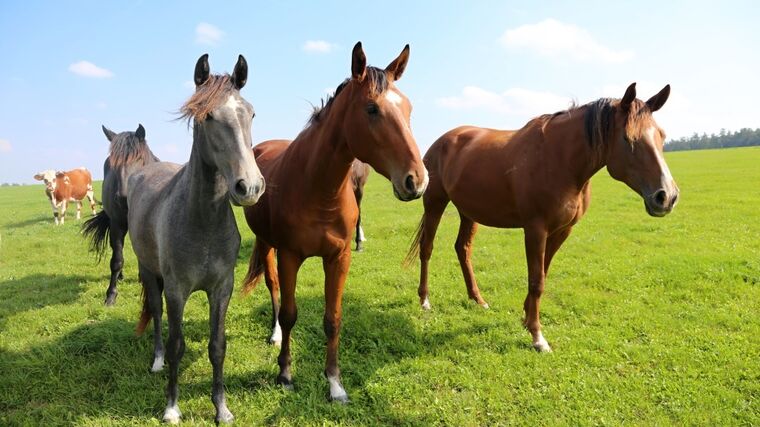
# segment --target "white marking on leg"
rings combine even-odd
[[[347,394],[342,385],[338,376],[332,376],[327,378],[330,386],[330,394],[331,400],[336,401],[342,403],[348,402],[348,398]]]
[[[181,412],[177,404],[166,407],[163,417],[163,421],[172,424],[179,424],[181,417]]]
[[[151,372],[156,373],[162,371],[164,367],[164,360],[163,356],[156,356],[154,360],[153,364],[151,368]]]
[[[537,351],[542,352],[552,352],[552,350],[548,343],[540,331],[539,331],[533,340],[533,346]]]
[[[278,320],[277,320],[273,329],[273,331],[270,339],[270,343],[278,347],[281,345],[282,337],[282,333],[280,325]]]
[[[363,228],[360,224],[359,229],[359,240],[362,241],[367,241],[367,240],[364,233]]]
[[[430,310],[431,308],[431,304],[428,297],[425,297],[425,298],[422,304],[422,308],[425,310]]]

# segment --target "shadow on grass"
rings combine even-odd
[[[0,379],[0,424],[7,425],[20,424],[51,425],[75,422],[83,416],[96,416],[142,418],[159,417],[165,401],[166,371],[156,374],[149,372],[153,349],[152,336],[148,333],[142,337],[135,337],[134,322],[113,319],[99,322],[91,322],[80,326],[58,339],[20,352],[0,350],[0,368],[4,373]],[[188,348],[182,361],[181,370],[206,354]],[[182,373],[180,371],[180,394],[187,396]],[[198,329],[199,325],[190,322],[190,329]],[[209,394],[209,389],[205,389],[203,394]]]
[[[47,223],[51,226],[55,226],[53,217],[51,212],[45,215],[40,214],[28,219],[21,221],[10,223],[3,226],[2,228],[11,229],[23,228],[32,225],[36,225],[42,223]]]
[[[3,325],[8,316],[18,313],[51,305],[66,304],[73,302],[78,298],[84,287],[83,283],[94,280],[94,277],[78,275],[63,275],[34,274],[19,278],[0,282],[0,326]]]

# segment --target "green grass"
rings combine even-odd
[[[431,264],[431,312],[421,311],[416,296],[418,266],[403,270],[400,266],[421,213],[421,202],[403,203],[393,200],[390,184],[376,173],[370,177],[364,204],[364,226],[369,239],[364,253],[355,254],[345,293],[341,359],[344,384],[352,400],[348,406],[329,404],[323,370],[325,349],[322,328],[323,294],[321,264],[313,258],[302,267],[298,283],[299,320],[294,331],[293,362],[296,392],[285,392],[275,385],[277,350],[268,345],[270,308],[264,285],[244,300],[236,291],[227,318],[226,386],[229,405],[239,425],[499,425],[510,424],[589,425],[760,425],[760,148],[668,153],[667,158],[681,189],[681,202],[671,215],[660,220],[646,215],[641,198],[603,172],[594,177],[592,206],[554,260],[542,304],[543,330],[555,353],[539,355],[532,350],[529,334],[520,326],[527,283],[521,230],[481,229],[475,241],[474,264],[482,293],[492,308],[486,311],[468,301],[453,248],[458,218],[451,206],[443,218]],[[0,425],[158,425],[165,403],[166,373],[149,374],[152,346],[149,333],[139,339],[133,334],[140,307],[135,258],[128,245],[124,277],[116,307],[103,307],[108,271],[107,262],[96,265],[79,233],[79,224],[69,216],[65,226],[55,228],[41,185],[0,190]],[[211,425],[214,414],[210,396],[211,367],[207,358],[208,310],[204,294],[192,295],[185,314],[187,349],[180,374],[180,403],[186,424]],[[242,280],[253,237],[236,209],[244,243],[235,274],[237,284]]]

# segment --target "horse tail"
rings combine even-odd
[[[90,239],[90,251],[96,253],[98,262],[100,262],[105,252],[109,240],[110,228],[110,219],[104,210],[102,210],[94,216],[84,222],[82,226],[82,233],[86,239]]]
[[[417,230],[413,239],[409,250],[403,262],[403,267],[409,267],[415,260],[419,256],[420,250],[421,239],[424,228],[425,222],[425,216],[423,215],[418,226]]]
[[[253,291],[260,280],[264,270],[264,265],[261,261],[259,246],[258,244],[254,243],[254,247],[249,263],[249,269],[243,281],[243,287],[241,291],[242,295],[246,296]]]
[[[142,306],[140,317],[138,322],[136,326],[135,332],[137,336],[141,336],[149,323],[151,319],[151,314],[148,297],[142,275],[138,273],[138,279],[142,286],[141,294]]]

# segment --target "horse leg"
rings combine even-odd
[[[545,229],[542,225],[533,225],[525,228],[525,246],[528,268],[528,292],[524,304],[525,317],[524,324],[531,334],[533,342],[533,347],[540,352],[550,352],[551,348],[543,336],[541,330],[541,326],[539,317],[540,299],[544,289],[545,279],[545,256],[547,244],[547,233]]]
[[[123,247],[125,235],[128,230],[122,229],[120,225],[117,225],[113,219],[111,219],[109,237],[109,241],[112,251],[112,256],[110,262],[111,275],[108,290],[107,288],[105,303],[106,306],[112,306],[115,302],[118,293],[117,286],[118,281],[122,278],[122,271],[124,259],[123,256]]]
[[[225,358],[226,350],[225,319],[228,306],[233,287],[234,278],[230,275],[229,279],[225,279],[223,285],[212,292],[208,292],[210,315],[209,319],[210,323],[210,338],[208,348],[209,359],[213,368],[212,391],[212,400],[216,409],[216,415],[215,419],[216,423],[231,423],[234,417],[227,407],[224,389],[223,367]]]
[[[554,256],[564,242],[570,234],[572,230],[572,226],[569,226],[548,236],[547,240],[545,253],[544,260],[544,272],[545,276],[548,275],[549,266]]]
[[[423,309],[427,310],[431,309],[431,304],[429,300],[428,281],[428,267],[429,261],[432,255],[434,240],[441,218],[449,201],[448,197],[444,191],[439,180],[434,177],[430,181],[428,188],[423,195],[424,211],[419,245],[420,271],[420,283],[418,289],[418,294],[420,303]]]
[[[76,202],[77,210],[76,218],[77,220],[81,220],[81,214],[82,204],[81,200],[77,200]]]
[[[280,369],[277,379],[277,383],[283,385],[284,388],[293,390],[293,385],[292,376],[290,370],[291,363],[290,346],[290,339],[291,331],[297,319],[297,308],[295,298],[295,293],[297,274],[303,260],[300,256],[286,251],[280,250],[277,255],[278,263],[277,267],[281,288],[281,304],[278,317],[282,330],[282,342],[278,362]]]
[[[325,374],[328,380],[330,389],[330,399],[335,402],[348,403],[348,396],[340,381],[340,370],[338,366],[338,359],[339,339],[342,317],[342,295],[351,260],[350,247],[335,257],[330,259],[323,259],[323,267],[325,275],[325,309],[323,323],[324,330],[327,340],[327,353]]]
[[[186,301],[186,296],[176,292],[165,292],[167,305],[167,316],[169,328],[169,334],[167,343],[166,354],[169,366],[169,378],[166,392],[167,400],[167,405],[163,416],[163,420],[169,423],[174,424],[178,423],[181,417],[181,412],[178,405],[178,373],[179,365],[185,351],[185,342],[183,334],[182,318]],[[173,290],[177,287],[177,283],[171,283],[166,288]]]
[[[259,239],[255,240],[258,247],[258,253],[264,266],[264,274],[266,285],[270,293],[272,308],[272,334],[270,338],[270,343],[279,347],[282,341],[282,332],[278,318],[280,309],[280,303],[279,299],[280,289],[279,279],[275,259],[275,252],[273,248]]]
[[[366,240],[361,225],[361,201],[363,197],[363,189],[356,189],[354,193],[359,213],[357,220],[355,235],[356,251],[358,252],[363,251],[363,246],[362,242]]]
[[[457,254],[462,272],[465,282],[469,298],[476,301],[481,306],[486,309],[490,307],[483,299],[480,294],[475,277],[471,262],[472,245],[477,229],[478,224],[471,219],[466,217],[460,211],[460,225],[457,239],[454,246]]]
[[[162,328],[163,298],[162,294],[163,286],[163,280],[159,278],[139,264],[138,265],[140,279],[143,285],[143,292],[145,292],[153,322],[154,330],[153,338],[154,342],[154,356],[151,371],[155,373],[163,370],[164,364],[165,350],[162,338]]]

